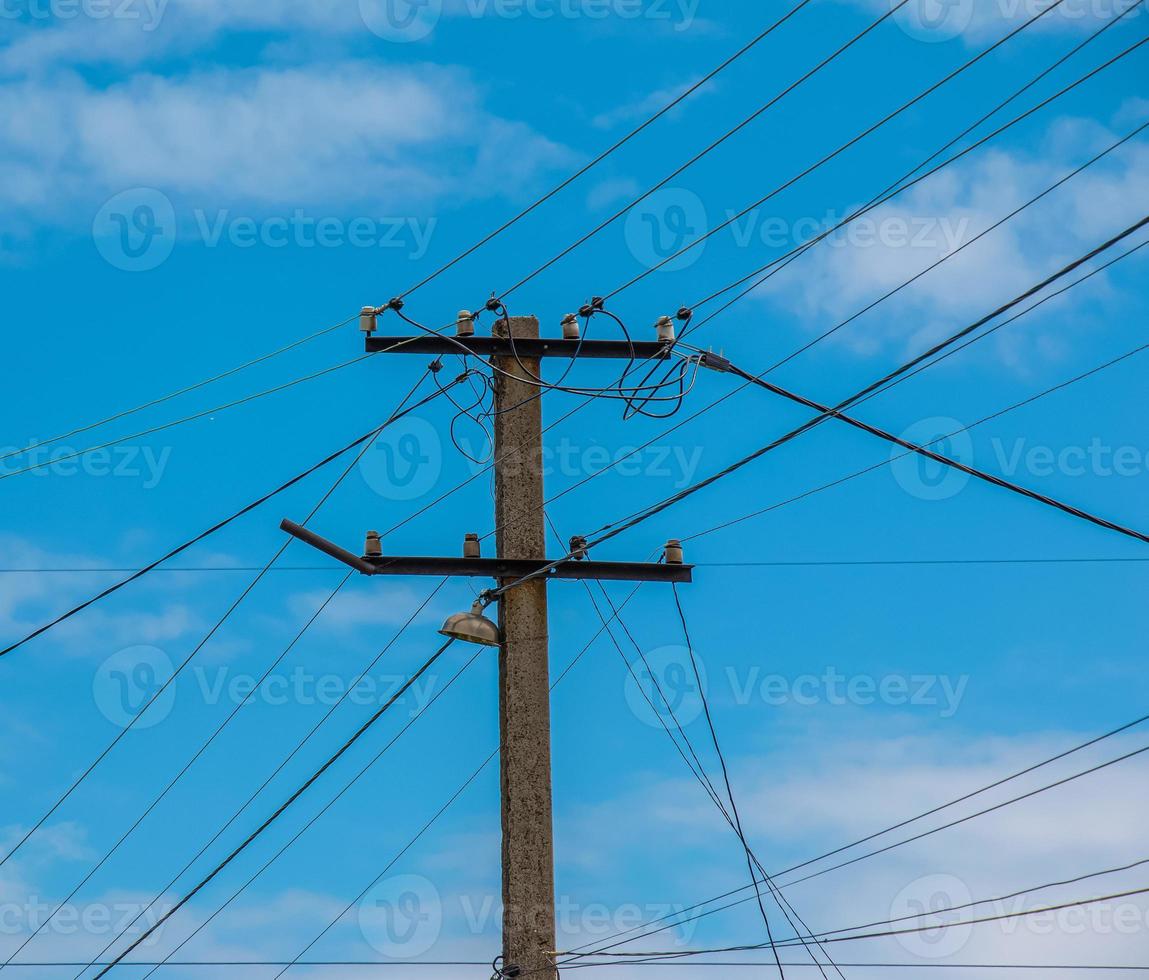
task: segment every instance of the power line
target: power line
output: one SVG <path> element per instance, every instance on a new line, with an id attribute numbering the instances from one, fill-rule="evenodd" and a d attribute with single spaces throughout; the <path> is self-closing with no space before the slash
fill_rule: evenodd
<path id="1" fill-rule="evenodd" d="M 891 10 L 879 17 L 807 72 L 768 101 L 734 127 L 689 160 L 683 165 L 556 255 L 511 287 L 498 295 L 504 299 L 509 297 L 600 233 L 645 200 L 661 189 L 745 128 L 856 44 L 905 6 L 910 0 L 898 0 Z"/>
<path id="2" fill-rule="evenodd" d="M 777 889 L 741 831 L 740 822 L 736 823 L 715 788 L 684 727 L 678 720 L 675 712 L 645 654 L 622 619 L 603 583 L 599 582 L 599 589 L 612 614 L 609 621 L 603 614 L 588 583 L 583 584 L 595 613 L 633 681 L 669 738 L 683 761 L 739 839 L 749 861 L 758 867 L 784 917 L 795 932 L 799 932 L 794 919 L 812 936 L 808 926 L 782 893 Z M 646 668 L 653 686 L 680 734 L 687 751 L 680 746 L 673 730 L 644 689 L 632 665 L 609 626 L 609 622 L 616 620 Z M 818 966 L 824 980 L 829 980 L 816 956 L 807 945 L 806 952 Z M 560 544 L 564 542 L 554 523 L 548 516 L 547 521 Z M 759 898 L 759 906 L 771 940 L 769 920 Z M 755 869 L 751 866 L 751 880 L 756 883 Z M 833 966 L 833 960 L 826 951 L 822 951 Z M 782 963 L 776 962 L 777 969 L 782 973 Z M 840 977 L 845 980 L 840 970 L 835 967 Z"/>
<path id="3" fill-rule="evenodd" d="M 285 966 L 304 965 L 300 959 L 333 928 L 336 924 L 408 852 L 454 804 L 499 754 L 501 746 L 491 752 L 448 799 L 444 804 L 394 856 L 372 881 L 340 912 L 328 924 L 297 957 Z M 311 826 L 335 803 L 334 799 L 273 857 L 201 925 L 196 928 L 194 935 L 231 903 Z M 551 691 L 555 690 L 582 659 L 605 630 L 605 626 L 599 629 L 563 669 L 551 684 Z M 373 764 L 374 760 L 358 773 L 340 793 L 337 799 L 361 778 Z M 621 604 L 620 609 L 628 605 L 642 586 L 639 582 Z"/>
<path id="4" fill-rule="evenodd" d="M 983 917 L 971 920 L 948 923 L 942 923 L 895 930 L 846 936 L 821 936 L 822 941 L 836 943 L 877 939 L 926 932 L 930 932 L 1024 918 L 1132 897 L 1149 894 L 1149 887 L 1092 898 L 1074 901 L 1032 910 Z M 765 943 L 717 949 L 680 951 L 661 953 L 646 952 L 605 954 L 617 958 L 640 957 L 649 962 L 661 962 L 663 958 L 684 959 L 697 956 L 733 952 L 747 952 L 767 948 Z M 792 948 L 798 944 L 796 940 L 787 940 L 773 948 Z M 594 968 L 598 964 L 582 964 L 568 969 L 579 969 Z"/>
<path id="5" fill-rule="evenodd" d="M 1139 727 L 1149 721 L 1149 713 L 1064 751 L 907 819 L 778 872 L 777 877 L 800 871 L 931 817 L 1016 781 Z M 696 911 L 706 906 L 747 891 L 749 886 L 742 886 L 655 920 L 650 925 Z M 617 940 L 647 927 L 639 926 L 618 933 L 607 940 Z M 672 928 L 679 923 L 673 923 L 667 928 Z"/>
<path id="6" fill-rule="evenodd" d="M 971 153 L 999 135 L 1033 115 L 1128 56 L 1149 42 L 1149 36 L 1131 45 L 1104 63 L 948 159 L 857 211 L 813 240 L 772 261 L 765 266 L 734 282 L 692 305 L 691 310 L 705 305 L 727 292 L 743 284 L 761 272 L 782 262 L 864 214 L 923 181 Z M 802 175 L 772 192 L 685 246 L 677 252 L 609 294 L 607 300 L 618 295 L 747 215 L 798 179 Z"/>
<path id="7" fill-rule="evenodd" d="M 133 717 L 53 804 L 0 860 L 0 867 L 7 863 L 66 801 L 127 735 L 151 706 L 176 680 L 191 661 L 216 634 L 258 585 L 291 544 L 286 540 L 189 654 Z M 237 513 L 161 558 L 42 627 L 5 651 L 10 652 L 109 595 L 144 576 L 154 568 L 212 534 L 356 447 L 370 445 L 381 431 L 408 412 L 416 409 L 418 404 L 404 411 L 403 406 L 411 399 L 423 381 L 421 377 L 404 398 L 389 420 L 377 428 Z M 343 471 L 312 508 L 308 520 L 314 518 L 350 473 L 355 464 L 353 460 Z M 429 398 L 439 397 L 437 392 Z"/>
<path id="8" fill-rule="evenodd" d="M 1143 0 L 1137 0 L 1110 21 L 1106 22 L 1084 40 L 1054 62 L 991 109 L 933 153 L 882 191 L 864 207 L 855 211 L 840 222 L 796 248 L 759 268 L 734 283 L 711 295 L 700 304 L 708 303 L 729 291 L 744 285 L 766 270 L 771 270 L 768 276 L 759 279 L 744 292 L 740 293 L 733 299 L 727 302 L 699 322 L 692 324 L 692 330 L 696 330 L 708 323 L 761 286 L 769 279 L 788 266 L 822 241 L 863 215 L 872 208 L 882 205 L 916 184 L 902 184 L 909 181 L 921 169 L 955 146 L 982 124 L 992 118 L 1003 109 L 1064 64 L 1107 31 L 1115 26 L 1135 9 L 1142 5 Z M 791 360 L 823 341 L 827 336 L 849 323 L 869 309 L 862 310 L 830 332 L 820 335 L 788 357 L 787 361 Z M 991 134 L 987 139 L 993 139 L 1023 120 L 1027 116 L 1021 115 Z M 958 154 L 933 169 L 930 173 L 934 173 L 963 158 L 964 154 Z M 985 140 L 980 140 L 968 149 L 970 153 L 985 144 Z M 1042 108 L 1053 100 L 1048 100 L 1036 108 Z M 1058 98 L 1062 93 L 1058 93 L 1054 98 Z"/>
<path id="9" fill-rule="evenodd" d="M 98 980 L 120 963 L 159 929 L 229 865 L 276 821 L 362 738 L 377 722 L 440 658 L 455 641 L 450 637 L 431 656 L 358 730 L 283 803 L 199 882 L 96 975 L 94 980 Z"/>
<path id="10" fill-rule="evenodd" d="M 802 0 L 798 4 L 764 30 L 739 50 L 665 106 L 552 190 L 436 271 L 405 291 L 400 298 L 406 298 L 464 260 L 546 203 L 675 108 L 745 55 L 808 5 L 813 0 Z"/>
<path id="11" fill-rule="evenodd" d="M 740 49 L 662 108 L 553 189 L 446 264 L 407 290 L 401 297 L 409 296 L 488 244 L 546 203 L 677 107 L 748 53 L 813 0 L 802 0 L 793 9 L 770 25 Z M 298 348 L 344 327 L 357 318 L 353 316 L 338 323 L 306 336 L 216 375 L 91 423 L 87 423 L 46 439 L 38 441 L 0 455 L 0 461 L 91 430 L 151 408 L 224 379 Z"/>
<path id="12" fill-rule="evenodd" d="M 726 371 L 785 399 L 833 418 L 902 448 L 999 488 L 1032 500 L 1099 527 L 1116 531 L 1149 543 L 1149 537 L 1050 496 L 976 468 L 959 460 L 941 454 L 925 446 L 913 443 L 884 429 L 837 411 L 826 405 L 788 390 L 749 373 L 731 362 L 725 362 L 725 366 L 719 366 L 715 370 Z"/>
<path id="13" fill-rule="evenodd" d="M 237 374 L 249 368 L 281 355 L 329 334 L 347 325 L 356 318 L 351 317 L 340 322 L 304 337 L 278 349 L 258 357 L 221 373 L 154 399 L 130 409 L 123 410 L 98 421 L 84 424 L 68 431 L 0 454 L 0 461 L 29 452 L 43 446 L 80 434 L 143 411 Z"/>
<path id="14" fill-rule="evenodd" d="M 988 323 L 1009 311 L 1116 245 L 1149 224 L 1149 216 L 1146 216 L 980 319 L 958 331 L 831 408 L 830 412 L 822 414 L 710 476 L 620 521 L 605 525 L 589 537 L 587 548 L 593 548 L 644 522 L 815 428 L 832 415 L 880 393 L 919 366 L 929 367 L 933 358 Z M 489 602 L 521 584 L 547 575 L 557 565 L 574 557 L 572 552 L 544 566 L 538 571 L 484 593 Z M 1149 543 L 1149 537 L 1139 532 L 1115 526 L 1115 530 Z"/>
<path id="15" fill-rule="evenodd" d="M 967 432 L 1020 409 L 1100 373 L 1149 350 L 1149 343 L 1131 350 L 1092 369 L 1028 397 L 932 441 L 928 445 L 937 445 L 963 432 Z M 911 454 L 907 451 L 777 503 L 730 520 L 683 538 L 685 543 L 729 528 L 841 485 L 882 468 Z M 1104 559 L 1111 562 L 1140 562 L 1144 559 L 1115 559 Z M 1026 313 L 1037 307 L 1039 302 L 1022 313 Z M 1020 560 L 1024 563 L 1036 563 L 1035 560 Z M 1090 277 L 1083 277 L 1076 285 Z"/>
<path id="16" fill-rule="evenodd" d="M 408 408 L 392 416 L 384 425 L 375 428 L 263 496 L 245 506 L 240 510 L 197 535 L 115 585 L 101 592 L 29 634 L 22 639 L 0 651 L 0 657 L 7 655 L 92 605 L 116 592 L 229 525 L 302 481 L 315 472 L 356 448 L 373 439 L 388 426 L 440 396 L 441 392 L 435 392 Z"/>
<path id="17" fill-rule="evenodd" d="M 217 727 L 131 825 L 90 869 L 48 916 L 44 917 L 37 927 L 8 957 L 0 967 L 0 973 L 52 922 L 60 911 L 66 908 L 79 891 L 85 886 L 112 857 L 168 795 L 231 723 L 270 675 L 299 643 L 314 624 L 346 585 L 354 573 L 349 570 L 306 621 L 276 659 L 271 663 L 256 683 L 252 685 L 244 696 L 233 708 L 231 712 Z"/>
<path id="18" fill-rule="evenodd" d="M 1149 750 L 1149 745 L 1011 799 L 945 824 L 824 869 L 787 882 L 782 887 L 789 888 L 821 876 L 856 864 L 961 825 L 1037 796 L 1108 768 L 1141 756 Z M 707 911 L 653 931 L 615 944 L 607 949 L 629 943 L 683 924 L 696 921 L 738 905 L 745 904 L 752 900 L 752 896 L 717 909 Z M 826 855 L 806 862 L 802 865 L 776 873 L 774 877 L 779 878 L 825 859 Z M 729 894 L 735 894 L 743 888 Z"/>

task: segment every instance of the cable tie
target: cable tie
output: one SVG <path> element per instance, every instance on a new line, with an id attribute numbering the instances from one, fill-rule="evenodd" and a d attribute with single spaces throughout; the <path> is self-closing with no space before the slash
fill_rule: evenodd
<path id="1" fill-rule="evenodd" d="M 394 297 L 379 311 L 382 313 L 389 309 L 399 312 L 404 308 L 405 304 L 401 297 Z"/>
<path id="2" fill-rule="evenodd" d="M 503 308 L 503 304 L 501 300 L 492 294 L 492 297 L 485 302 L 485 309 L 490 312 L 496 313 Z"/>

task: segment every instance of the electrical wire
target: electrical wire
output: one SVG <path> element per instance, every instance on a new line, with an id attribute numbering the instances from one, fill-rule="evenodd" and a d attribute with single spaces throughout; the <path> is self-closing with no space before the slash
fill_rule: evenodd
<path id="1" fill-rule="evenodd" d="M 778 872 L 775 877 L 779 877 L 797 872 L 898 831 L 1016 781 L 1135 729 L 1149 722 L 1149 713 L 1027 767 L 897 823 Z M 620 932 L 606 941 L 617 940 L 659 922 L 685 915 L 748 890 L 750 886 L 742 886 L 655 920 L 651 923 Z M 573 951 L 585 950 L 590 943 Z M 667 928 L 675 928 L 679 923 L 673 923 Z"/>
<path id="2" fill-rule="evenodd" d="M 231 723 L 265 681 L 298 644 L 346 585 L 354 573 L 350 570 L 320 604 L 279 655 L 268 667 L 256 683 L 251 685 L 244 697 L 235 705 L 230 713 L 218 726 L 131 825 L 87 872 L 68 894 L 39 924 L 7 958 L 0 966 L 0 974 L 52 922 L 60 911 L 67 908 L 78 892 L 97 874 L 168 795 Z"/>
<path id="3" fill-rule="evenodd" d="M 802 0 L 780 18 L 774 21 L 748 43 L 697 82 L 690 86 L 681 94 L 549 192 L 452 260 L 401 294 L 400 298 L 405 299 L 480 249 L 557 195 L 678 106 L 749 52 L 808 5 L 813 0 Z"/>
<path id="4" fill-rule="evenodd" d="M 1038 915 L 1149 894 L 1149 887 L 1074 901 L 1021 912 L 1006 913 L 953 923 L 941 923 L 910 928 L 844 936 L 819 937 L 824 941 L 835 943 L 887 938 L 924 932 L 944 931 L 951 928 L 964 927 L 1032 917 Z M 627 953 L 607 954 L 613 957 L 641 957 L 647 962 L 661 962 L 667 959 L 684 959 L 696 956 L 732 952 L 748 952 L 767 948 L 766 944 L 755 944 L 720 949 L 677 951 L 662 953 Z M 799 943 L 791 940 L 774 945 L 775 949 L 793 948 Z M 593 968 L 598 964 L 582 964 L 568 969 L 582 969 Z"/>
<path id="5" fill-rule="evenodd" d="M 739 825 L 731 816 L 709 777 L 684 727 L 679 721 L 674 710 L 645 654 L 622 619 L 620 610 L 616 608 L 602 582 L 597 583 L 604 599 L 611 612 L 610 620 L 604 615 L 588 583 L 582 582 L 593 609 L 636 687 L 665 731 L 683 761 L 739 839 L 749 860 L 758 866 L 787 922 L 795 932 L 799 932 L 795 920 L 812 935 L 800 916 L 773 885 L 764 867 L 754 854 Z M 671 727 L 645 690 L 609 625 L 616 620 L 641 660 L 654 688 L 675 726 Z M 550 515 L 544 516 L 559 544 L 563 544 L 562 537 Z M 807 953 L 821 970 L 821 965 L 815 954 L 807 946 Z M 769 920 L 763 907 L 762 915 L 771 939 Z M 676 728 L 687 750 L 680 746 L 674 732 Z M 829 980 L 823 969 L 823 980 Z M 840 980 L 845 980 L 839 969 Z M 752 866 L 751 879 L 755 878 Z M 827 952 L 827 959 L 834 963 Z"/>
<path id="6" fill-rule="evenodd" d="M 794 82 L 761 106 L 757 110 L 655 185 L 536 269 L 499 295 L 505 300 L 599 234 L 633 209 L 740 132 L 852 47 L 905 6 L 910 0 L 897 0 L 890 10 L 879 17 Z"/>
<path id="7" fill-rule="evenodd" d="M 344 327 L 356 318 L 352 317 L 299 339 L 285 346 L 216 375 L 156 398 L 130 409 L 123 410 L 98 421 L 84 424 L 62 433 L 0 454 L 1 461 L 103 426 L 146 410 L 229 377 L 302 346 Z"/>
<path id="8" fill-rule="evenodd" d="M 971 423 L 930 442 L 927 446 L 940 445 L 946 440 L 1004 416 L 1089 378 L 1149 350 L 1149 343 L 1134 348 L 1087 371 Z M 681 539 L 685 543 L 737 525 L 754 518 L 841 485 L 882 468 L 909 455 L 907 451 L 781 502 L 739 517 L 727 520 L 720 524 Z M 1004 326 L 1067 290 L 1063 289 L 1039 302 L 999 326 Z M 1147 241 L 1114 260 L 1119 261 L 1149 244 Z M 1076 281 L 1067 289 L 1082 283 L 1098 273 L 1100 268 Z"/>
<path id="9" fill-rule="evenodd" d="M 412 398 L 422 382 L 421 376 L 398 408 L 386 422 L 254 502 L 142 569 L 136 572 L 38 629 L 3 652 L 9 653 L 127 585 L 141 578 L 160 565 L 238 519 L 330 463 L 358 447 L 370 445 L 382 431 L 409 412 L 417 409 L 422 402 L 405 409 L 404 405 Z M 0 860 L 0 867 L 6 864 L 68 799 L 87 778 L 131 731 L 153 703 L 171 686 L 191 661 L 216 634 L 258 585 L 287 549 L 291 541 L 285 541 L 192 651 L 176 668 L 174 672 L 144 704 L 130 721 L 72 783 L 68 788 Z M 345 469 L 312 509 L 308 521 L 316 515 L 353 469 L 353 463 Z"/>
<path id="10" fill-rule="evenodd" d="M 993 320 L 1023 303 L 1148 225 L 1148 216 L 1143 218 L 973 323 L 963 328 L 833 407 L 831 412 L 840 412 L 883 391 L 921 365 L 929 366 L 932 359 Z M 720 471 L 620 521 L 605 525 L 588 538 L 588 547 L 594 547 L 621 534 L 724 478 L 818 426 L 832 415 L 825 412 Z M 484 593 L 483 600 L 488 603 L 523 583 L 548 576 L 560 564 L 575 557 L 573 551 L 528 575 Z M 1149 536 L 1115 524 L 1113 530 L 1149 543 Z"/>
<path id="11" fill-rule="evenodd" d="M 1109 530 L 1128 531 L 1106 519 L 1042 493 L 981 470 L 961 461 L 937 452 L 925 446 L 911 442 L 884 429 L 832 409 L 828 406 L 764 380 L 731 363 L 726 371 L 787 400 L 826 415 L 869 434 L 947 467 L 966 474 L 991 485 L 1032 500 L 1084 521 Z M 1134 533 L 1147 543 L 1149 538 Z"/>
<path id="12" fill-rule="evenodd" d="M 443 579 L 429 594 L 392 636 L 388 642 L 374 658 L 344 690 L 338 699 L 251 795 L 199 850 L 153 897 L 126 926 L 119 930 L 97 955 L 97 959 L 103 956 L 147 914 L 166 893 L 170 890 L 243 814 L 327 723 L 335 712 L 402 637 L 414 622 L 447 584 L 448 579 Z M 427 704 L 426 708 L 430 708 L 438 697 L 452 686 L 453 680 Z M 72 980 L 80 980 L 83 971 Z M 460 674 L 467 669 L 468 664 L 461 670 Z M 348 575 L 341 584 L 346 584 Z"/>
<path id="13" fill-rule="evenodd" d="M 781 18 L 773 22 L 750 41 L 682 93 L 549 192 L 450 261 L 405 291 L 400 298 L 406 298 L 479 250 L 549 201 L 677 107 L 752 50 L 813 0 L 803 0 Z M 356 315 L 211 377 L 92 423 L 87 423 L 57 435 L 0 455 L 0 461 L 91 430 L 151 408 L 229 377 L 302 346 L 344 327 L 356 319 Z"/>
<path id="14" fill-rule="evenodd" d="M 369 884 L 340 912 L 320 932 L 277 976 L 282 976 L 291 966 L 304 965 L 300 961 L 377 883 L 383 879 L 398 862 L 431 828 L 454 804 L 499 754 L 501 750 L 501 743 L 468 777 L 443 805 L 395 855 Z M 584 657 L 604 631 L 604 627 L 599 629 L 571 660 L 550 685 L 550 691 L 554 691 Z M 625 608 L 638 592 L 643 583 L 638 583 L 619 608 Z"/>
<path id="15" fill-rule="evenodd" d="M 823 332 L 771 366 L 767 373 L 771 373 L 812 349 L 901 292 L 1038 203 L 1076 177 L 1143 133 L 1149 122 L 1135 128 L 1081 165 L 1027 200 L 1021 205 L 934 262 Z M 752 293 L 815 244 L 815 240 L 793 254 L 782 264 L 775 267 L 768 276 L 758 280 L 750 289 L 740 293 L 696 324 L 700 328 Z"/>
<path id="16" fill-rule="evenodd" d="M 383 426 L 377 427 L 293 478 L 177 547 L 132 575 L 73 608 L 0 651 L 0 657 L 8 655 L 99 601 L 111 595 L 234 522 L 302 481 L 315 472 L 374 438 L 390 425 L 440 396 L 441 392 L 436 392 L 408 408 L 392 416 Z"/>
<path id="17" fill-rule="evenodd" d="M 746 292 L 736 297 L 697 324 L 699 328 L 727 309 L 746 295 L 756 290 L 770 278 L 834 233 L 865 213 L 865 209 L 878 206 L 889 200 L 892 195 L 901 193 L 900 186 L 994 116 L 1120 22 L 1143 4 L 1144 0 L 1137 0 L 1114 18 L 1108 21 L 1034 77 L 997 104 L 924 160 L 888 186 L 868 202 L 865 208 L 852 214 L 822 235 L 816 236 L 796 249 L 750 274 L 735 285 L 710 296 L 702 302 L 708 302 L 741 285 L 768 269 L 773 269 L 768 275 L 757 281 Z M 792 355 L 791 359 L 826 338 L 822 335 Z M 850 322 L 846 320 L 838 329 Z M 862 310 L 856 317 L 869 310 Z"/>
<path id="18" fill-rule="evenodd" d="M 99 980 L 147 940 L 213 880 L 276 821 L 355 745 L 378 721 L 440 658 L 455 642 L 454 638 L 448 638 L 408 680 L 321 766 L 242 842 L 211 870 L 206 876 L 181 898 L 95 976 L 94 980 Z"/>
<path id="19" fill-rule="evenodd" d="M 1010 128 L 1016 125 L 1136 51 L 1149 42 L 1147 37 L 1128 47 L 1106 62 L 1040 103 L 942 163 L 883 197 L 880 201 L 861 210 L 846 220 L 853 220 L 860 215 L 925 180 L 945 167 L 951 165 Z M 798 175 L 689 243 L 677 251 L 609 293 L 605 298 L 611 300 L 740 220 L 801 179 L 872 132 L 871 128 L 804 172 Z M 689 308 L 696 309 L 744 283 L 758 273 L 754 272 L 712 294 Z M 788 258 L 791 253 L 771 261 L 770 267 Z M 845 221 L 821 235 L 826 236 L 844 225 Z M 875 127 L 885 124 L 883 119 Z M 896 111 L 903 111 L 908 105 Z"/>

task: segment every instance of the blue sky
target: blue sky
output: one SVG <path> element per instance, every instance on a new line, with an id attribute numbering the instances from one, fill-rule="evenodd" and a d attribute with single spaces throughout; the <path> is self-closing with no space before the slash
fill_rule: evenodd
<path id="1" fill-rule="evenodd" d="M 696 0 L 631 3 L 432 3 L 408 24 L 379 2 L 6 4 L 0 53 L 0 276 L 4 276 L 7 411 L 0 485 L 0 638 L 14 640 L 197 533 L 381 422 L 424 371 L 422 357 L 376 358 L 234 408 L 216 408 L 357 357 L 363 349 L 355 320 L 279 357 L 140 413 L 50 444 L 63 457 L 112 442 L 108 449 L 16 474 L 47 457 L 14 452 L 231 369 L 403 292 L 590 159 L 780 16 L 784 7 Z M 751 840 L 767 867 L 787 868 L 1144 714 L 1143 546 L 1000 491 L 902 460 L 687 545 L 699 572 L 681 593 Z M 316 814 L 435 694 L 441 696 L 386 757 L 176 959 L 290 959 L 377 876 L 497 745 L 497 663 L 485 653 L 446 691 L 472 653 L 458 648 L 316 790 L 164 930 L 144 959 L 162 958 Z M 743 885 L 742 854 L 633 687 L 616 650 L 601 636 L 553 693 L 556 845 L 565 949 Z M 116 735 L 140 693 L 193 650 L 281 543 L 280 518 L 304 519 L 335 478 L 331 468 L 150 575 L 0 662 L 0 833 L 11 846 Z M 807 255 L 694 336 L 759 372 L 960 246 L 1149 120 L 1144 47 Z M 890 20 L 658 194 L 515 294 L 509 305 L 557 335 L 561 318 L 783 184 L 1017 26 L 1040 7 L 972 0 Z M 84 926 L 50 925 L 19 959 L 89 961 L 114 935 L 101 919 L 146 905 L 253 792 L 432 592 L 432 580 L 353 581 L 347 584 L 195 766 L 69 905 Z M 342 571 L 295 544 L 139 725 L 0 873 L 5 959 L 24 939 L 41 903 L 60 902 L 226 717 L 340 583 Z M 1069 1 L 906 114 L 610 303 L 635 336 L 652 338 L 654 321 L 746 274 L 876 195 L 1124 8 Z M 1148 149 L 1140 136 L 777 373 L 774 380 L 817 400 L 836 401 L 1015 295 L 1149 212 Z M 790 897 L 811 926 L 830 929 L 903 915 L 938 896 L 983 898 L 1144 858 L 1145 761 L 1134 760 L 968 825 L 796 887 Z M 888 9 L 881 0 L 816 0 L 772 37 L 545 207 L 410 298 L 405 312 L 435 328 L 511 285 L 675 169 Z M 857 411 L 869 421 L 924 442 L 975 422 L 1141 346 L 1149 309 L 1142 251 Z M 747 390 L 675 430 L 598 400 L 547 432 L 550 496 L 606 470 L 549 508 L 561 534 L 589 533 L 718 470 L 809 417 L 763 391 Z M 308 956 L 315 959 L 490 960 L 498 950 L 498 782 L 492 766 Z M 1143 354 L 945 443 L 973 464 L 1138 529 L 1149 528 Z M 477 469 L 451 444 L 452 409 L 439 401 L 391 430 L 344 482 L 311 526 L 352 548 L 375 527 L 389 553 L 456 554 L 465 533 L 491 531 L 490 479 L 483 476 L 425 515 L 405 520 Z M 891 459 L 890 448 L 846 427 L 827 425 L 605 545 L 598 557 L 625 561 Z M 1124 910 L 1140 926 L 981 927 L 957 941 L 849 944 L 851 962 L 1145 962 L 1145 903 Z M 441 618 L 471 601 L 471 586 L 453 582 L 436 595 L 327 724 L 215 846 L 218 858 L 303 780 L 433 648 Z M 628 604 L 623 620 L 668 687 L 682 681 L 683 637 L 669 593 L 648 585 Z M 1002 124 L 1146 36 L 1138 8 L 994 118 Z M 581 585 L 551 586 L 552 662 L 557 676 L 599 627 Z M 745 905 L 660 938 L 697 946 L 761 941 L 754 909 Z M 1017 785 L 1016 793 L 1141 746 L 1136 730 Z M 414 893 L 424 911 L 406 944 L 380 919 L 389 902 Z M 731 390 L 730 377 L 701 375 L 681 416 L 692 415 Z M 707 746 L 696 691 L 676 686 L 691 741 Z M 546 395 L 549 423 L 580 406 L 572 395 Z M 481 457 L 484 433 L 464 419 L 456 440 Z M 575 368 L 579 385 L 611 383 L 602 364 Z M 1097 894 L 1140 887 L 1135 873 L 1101 880 Z M 419 977 L 486 976 L 481 970 L 426 966 Z M 314 977 L 376 976 L 379 970 L 315 969 Z M 662 968 L 618 967 L 610 975 L 660 976 Z M 181 979 L 211 972 L 171 966 L 161 975 Z M 1041 901 L 1082 897 L 1080 888 L 1043 893 Z"/>

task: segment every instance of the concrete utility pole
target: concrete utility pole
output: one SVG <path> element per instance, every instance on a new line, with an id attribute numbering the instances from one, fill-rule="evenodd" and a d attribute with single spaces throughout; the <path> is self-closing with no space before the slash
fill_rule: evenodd
<path id="1" fill-rule="evenodd" d="M 555 977 L 553 952 L 556 948 L 551 767 L 550 686 L 548 640 L 547 581 L 537 578 L 505 593 L 499 605 L 499 623 L 504 640 L 500 652 L 500 703 L 502 819 L 503 964 L 544 980 Z M 542 443 L 542 401 L 539 387 L 526 379 L 542 377 L 539 358 L 497 356 L 492 359 L 495 369 L 495 512 L 498 558 L 546 559 Z M 539 321 L 533 317 L 513 317 L 495 324 L 494 336 L 533 339 L 539 338 Z"/>
<path id="2" fill-rule="evenodd" d="M 498 557 L 479 557 L 477 535 L 469 535 L 462 558 L 384 555 L 378 533 L 368 532 L 365 553 L 360 557 L 290 521 L 283 521 L 283 530 L 365 575 L 467 576 L 493 579 L 498 583 L 499 629 L 482 616 L 478 603 L 472 613 L 450 618 L 441 633 L 499 648 L 502 823 L 503 977 L 557 978 L 551 763 L 550 700 L 547 600 L 548 580 L 582 580 L 684 583 L 692 581 L 692 567 L 684 564 L 677 540 L 669 543 L 663 563 L 602 562 L 583 554 L 551 562 L 546 559 L 542 429 L 541 366 L 543 359 L 666 360 L 673 346 L 673 332 L 660 323 L 658 341 L 579 340 L 576 317 L 563 320 L 563 338 L 541 338 L 536 317 L 514 317 L 496 322 L 491 337 L 475 336 L 473 315 L 461 312 L 455 338 L 434 335 L 395 337 L 375 336 L 378 318 L 389 309 L 401 309 L 400 299 L 381 307 L 364 307 L 361 321 L 368 353 L 441 356 L 463 354 L 491 360 L 495 377 L 495 516 Z M 458 627 L 458 620 L 480 625 L 478 633 Z"/>

